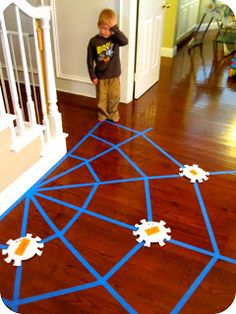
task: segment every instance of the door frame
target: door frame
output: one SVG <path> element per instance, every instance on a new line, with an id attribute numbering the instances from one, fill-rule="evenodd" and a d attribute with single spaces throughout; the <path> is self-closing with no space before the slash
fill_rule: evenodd
<path id="1" fill-rule="evenodd" d="M 134 66 L 134 70 L 133 87 L 133 100 L 135 100 L 135 94 L 136 80 L 137 64 L 137 55 L 138 43 L 138 39 L 139 23 L 139 14 L 140 0 L 137 0 L 136 13 L 136 25 L 135 42 L 135 53 Z"/>
<path id="2" fill-rule="evenodd" d="M 128 38 L 129 42 L 128 46 L 124 47 L 125 48 L 120 49 L 122 69 L 121 82 L 121 98 L 123 102 L 128 103 L 133 101 L 134 82 L 135 70 L 136 45 L 136 39 L 137 17 L 137 10 L 138 0 L 119 0 L 119 26 Z"/>

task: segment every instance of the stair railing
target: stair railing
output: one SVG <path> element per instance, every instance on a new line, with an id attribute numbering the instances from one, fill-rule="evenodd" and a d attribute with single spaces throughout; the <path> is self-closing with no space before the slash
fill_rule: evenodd
<path id="1" fill-rule="evenodd" d="M 42 117 L 42 124 L 45 128 L 45 141 L 49 142 L 53 139 L 59 137 L 63 134 L 61 115 L 58 110 L 55 78 L 50 32 L 51 8 L 48 6 L 34 7 L 24 0 L 0 0 L 0 29 L 4 60 L 0 60 L 0 77 L 2 90 L 1 95 L 4 99 L 5 112 L 8 112 L 10 107 L 8 97 L 8 88 L 6 88 L 5 80 L 8 86 L 11 98 L 11 102 L 16 118 L 16 129 L 17 135 L 24 137 L 26 130 L 26 125 L 25 112 L 28 119 L 27 126 L 31 128 L 37 128 L 39 112 Z M 18 64 L 16 65 L 12 40 L 12 32 L 7 30 L 4 12 L 10 5 L 14 5 L 19 47 L 18 55 L 20 55 L 21 63 L 20 70 L 22 73 L 21 78 L 25 90 L 26 102 L 23 109 L 22 106 L 21 87 L 19 87 L 19 78 L 17 78 L 19 72 L 19 68 Z M 29 38 L 23 33 L 22 26 L 21 12 L 31 18 L 33 31 L 34 45 L 34 52 L 36 59 L 36 70 L 33 74 L 32 58 L 29 55 Z M 34 81 L 38 81 L 40 100 L 38 103 L 35 90 Z"/>

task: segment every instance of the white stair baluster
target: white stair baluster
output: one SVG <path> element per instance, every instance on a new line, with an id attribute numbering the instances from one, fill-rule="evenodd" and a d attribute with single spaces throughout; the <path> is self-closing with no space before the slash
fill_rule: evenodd
<path id="1" fill-rule="evenodd" d="M 30 44 L 30 39 L 29 41 L 30 35 L 28 34 L 26 34 L 26 39 L 27 47 L 29 62 L 31 76 L 31 80 L 33 89 L 33 93 L 35 105 L 36 113 L 36 119 L 39 124 L 40 124 L 39 106 L 38 101 L 36 90 L 36 86 L 35 82 L 34 71 L 32 59 L 31 49 Z"/>
<path id="2" fill-rule="evenodd" d="M 0 119 L 4 118 L 3 119 L 6 117 L 6 114 L 4 102 L 2 92 L 1 86 L 0 88 Z"/>
<path id="3" fill-rule="evenodd" d="M 33 127 L 37 124 L 36 121 L 36 117 L 34 103 L 32 99 L 31 89 L 29 75 L 28 67 L 27 63 L 26 54 L 23 35 L 21 22 L 19 8 L 15 7 L 18 32 L 19 41 L 23 70 L 24 77 L 25 83 L 25 87 L 27 98 L 27 107 L 29 119 L 31 127 Z"/>
<path id="4" fill-rule="evenodd" d="M 11 134 L 12 144 L 15 145 L 16 143 L 16 135 L 14 126 L 13 121 L 12 119 L 10 124 L 8 121 L 7 114 L 5 110 L 4 100 L 1 87 L 0 88 L 0 128 L 2 122 L 3 124 L 7 122 L 7 126 L 9 127 Z"/>
<path id="5" fill-rule="evenodd" d="M 2 88 L 2 92 L 3 92 L 4 99 L 6 106 L 7 113 L 10 113 L 10 109 L 7 95 L 5 81 L 4 75 L 2 69 L 2 64 L 0 59 L 0 76 Z"/>
<path id="6" fill-rule="evenodd" d="M 37 20 L 33 19 L 33 25 L 34 37 L 35 47 L 36 59 L 37 63 L 38 75 L 40 91 L 40 95 L 43 117 L 43 123 L 46 128 L 45 133 L 45 137 L 46 142 L 49 142 L 50 140 L 50 130 L 48 117 L 47 112 L 46 96 L 44 83 L 42 69 L 42 64 L 39 50 L 40 48 L 38 37 L 36 21 Z"/>
<path id="7" fill-rule="evenodd" d="M 19 104 L 19 100 L 17 91 L 16 84 L 12 62 L 9 45 L 4 16 L 1 12 L 0 14 L 0 21 L 2 29 L 3 50 L 5 59 L 8 76 L 10 90 L 12 98 L 12 100 L 16 117 L 17 128 L 17 132 L 20 136 L 25 134 L 25 127 L 22 116 L 22 112 L 20 107 Z"/>
<path id="8" fill-rule="evenodd" d="M 62 122 L 61 115 L 58 110 L 57 102 L 57 98 L 55 78 L 53 61 L 52 56 L 52 51 L 50 33 L 50 26 L 49 22 L 51 17 L 41 19 L 41 26 L 43 31 L 44 57 L 46 77 L 47 93 L 47 100 L 49 107 L 49 119 L 51 135 L 54 137 L 57 137 L 63 134 L 62 127 Z"/>
<path id="9" fill-rule="evenodd" d="M 21 92 L 20 79 L 19 81 L 18 67 L 17 67 L 15 51 L 13 40 L 13 34 L 10 32 L 8 32 L 9 41 L 9 45 L 12 58 L 13 64 L 13 68 L 15 72 L 16 85 L 17 87 L 19 100 L 19 104 L 22 111 L 22 115 L 24 122 L 25 120 L 25 115 L 23 103 Z"/>

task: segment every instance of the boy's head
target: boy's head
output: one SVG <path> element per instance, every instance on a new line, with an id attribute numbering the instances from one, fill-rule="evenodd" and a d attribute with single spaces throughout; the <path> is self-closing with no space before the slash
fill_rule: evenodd
<path id="1" fill-rule="evenodd" d="M 110 9 L 105 9 L 103 10 L 102 10 L 99 16 L 98 22 L 98 26 L 100 33 L 100 35 L 106 38 L 110 36 L 112 32 L 111 31 L 111 27 L 115 25 L 116 23 L 116 15 L 114 11 Z"/>

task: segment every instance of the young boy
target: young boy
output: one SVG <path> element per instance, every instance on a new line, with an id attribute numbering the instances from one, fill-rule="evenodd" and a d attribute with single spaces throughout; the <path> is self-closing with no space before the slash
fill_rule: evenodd
<path id="1" fill-rule="evenodd" d="M 99 34 L 91 39 L 88 46 L 87 61 L 88 69 L 91 80 L 96 87 L 98 104 L 98 118 L 100 122 L 108 119 L 114 122 L 118 122 L 120 118 L 118 110 L 118 107 L 120 99 L 120 81 L 119 77 L 121 73 L 121 67 L 119 53 L 119 47 L 124 46 L 128 44 L 128 38 L 118 29 L 115 12 L 109 9 L 105 9 L 100 13 L 98 22 Z"/>

